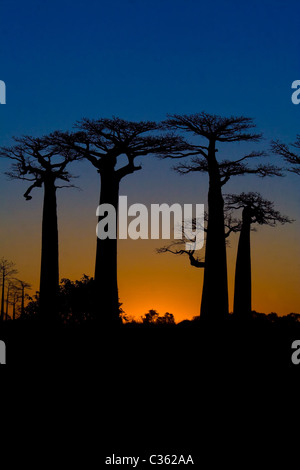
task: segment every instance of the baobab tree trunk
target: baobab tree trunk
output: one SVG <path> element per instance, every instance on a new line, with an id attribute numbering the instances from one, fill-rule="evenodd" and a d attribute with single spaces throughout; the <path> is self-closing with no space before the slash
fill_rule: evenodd
<path id="1" fill-rule="evenodd" d="M 208 164 L 209 164 L 209 181 L 208 204 L 208 221 L 206 241 L 205 262 L 203 288 L 201 306 L 201 318 L 213 323 L 216 323 L 224 319 L 228 314 L 228 292 L 227 269 L 224 218 L 224 201 L 222 195 L 220 178 L 218 166 L 215 156 L 214 144 L 210 144 Z"/>
<path id="2" fill-rule="evenodd" d="M 250 235 L 251 219 L 250 208 L 246 207 L 243 209 L 242 220 L 242 226 L 239 239 L 236 263 L 235 278 L 234 303 L 234 313 L 238 318 L 245 319 L 250 317 L 251 313 L 251 263 L 250 240 Z"/>
<path id="3" fill-rule="evenodd" d="M 117 220 L 119 192 L 119 180 L 114 171 L 105 171 L 100 174 L 101 181 L 100 204 L 110 204 L 115 208 L 116 216 L 115 228 L 116 238 L 97 239 L 95 270 L 95 313 L 99 321 L 109 325 L 112 324 L 117 324 L 121 322 L 119 315 L 119 305 L 117 275 Z M 99 221 L 104 217 L 99 217 Z"/>
<path id="4" fill-rule="evenodd" d="M 41 317 L 47 322 L 52 322 L 57 320 L 57 301 L 59 285 L 58 238 L 57 210 L 56 195 L 56 188 L 54 182 L 54 178 L 50 176 L 44 181 L 44 202 L 43 209 L 42 232 L 42 245 L 41 262 L 40 285 L 40 305 Z"/>

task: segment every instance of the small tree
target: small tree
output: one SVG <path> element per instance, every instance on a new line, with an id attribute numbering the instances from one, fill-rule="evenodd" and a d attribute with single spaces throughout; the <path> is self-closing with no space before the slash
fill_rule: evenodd
<path id="1" fill-rule="evenodd" d="M 71 324 L 80 324 L 92 319 L 93 319 L 93 306 L 92 299 L 94 287 L 94 279 L 84 274 L 80 280 L 72 281 L 65 278 L 61 280 L 60 287 L 60 315 L 63 321 L 63 322 Z"/>
<path id="2" fill-rule="evenodd" d="M 151 309 L 143 316 L 142 317 L 142 323 L 145 324 L 149 325 L 150 324 L 155 324 L 159 316 L 159 314 L 156 310 L 152 309 Z"/>
<path id="3" fill-rule="evenodd" d="M 19 287 L 21 304 L 21 315 L 24 316 L 25 306 L 25 300 L 26 296 L 28 297 L 27 293 L 26 295 L 26 290 L 29 289 L 29 290 L 31 289 L 31 285 L 23 280 L 17 279 L 14 281 L 16 282 L 18 287 Z"/>
<path id="4" fill-rule="evenodd" d="M 171 313 L 167 312 L 162 316 L 160 316 L 158 312 L 156 310 L 150 309 L 145 315 L 141 317 L 142 319 L 142 323 L 148 325 L 174 325 L 175 323 L 174 315 Z"/>
<path id="5" fill-rule="evenodd" d="M 251 263 L 250 236 L 251 226 L 255 224 L 266 225 L 273 227 L 278 223 L 283 224 L 293 222 L 286 216 L 284 216 L 274 209 L 274 203 L 265 199 L 257 192 L 251 192 L 247 193 L 242 193 L 238 195 L 232 194 L 226 195 L 226 202 L 227 208 L 237 210 L 242 208 L 242 224 L 239 239 L 236 263 L 235 278 L 234 301 L 234 314 L 240 318 L 249 318 L 252 310 L 251 300 L 252 296 L 251 279 Z"/>
<path id="6" fill-rule="evenodd" d="M 59 280 L 58 235 L 57 212 L 56 189 L 63 187 L 70 186 L 70 182 L 71 176 L 66 169 L 67 165 L 76 158 L 74 152 L 69 149 L 62 149 L 55 146 L 49 137 L 36 138 L 28 136 L 20 138 L 14 138 L 16 145 L 9 147 L 2 147 L 0 151 L 0 157 L 8 158 L 13 161 L 12 170 L 7 174 L 13 179 L 20 179 L 31 183 L 24 195 L 25 199 L 28 200 L 32 199 L 31 192 L 34 188 L 39 188 L 43 187 L 44 193 L 42 227 L 42 241 L 41 260 L 40 283 L 40 309 L 44 319 L 50 321 L 57 317 L 57 300 Z M 65 184 L 62 186 L 57 186 L 57 180 L 62 180 Z"/>
<path id="7" fill-rule="evenodd" d="M 16 310 L 18 302 L 20 301 L 22 296 L 21 293 L 20 287 L 14 282 L 13 281 L 11 288 L 10 299 L 10 303 L 12 306 L 12 320 L 15 320 L 16 318 Z"/>
<path id="8" fill-rule="evenodd" d="M 0 272 L 2 287 L 1 309 L 1 321 L 3 321 L 5 312 L 4 310 L 5 302 L 5 288 L 6 284 L 12 276 L 16 274 L 18 272 L 15 268 L 15 264 L 13 262 L 6 260 L 8 259 L 1 258 L 0 263 Z M 9 291 L 8 294 L 9 296 Z"/>
<path id="9" fill-rule="evenodd" d="M 172 313 L 166 312 L 163 316 L 159 316 L 156 321 L 156 324 L 161 325 L 175 325 L 175 321 L 174 316 Z"/>

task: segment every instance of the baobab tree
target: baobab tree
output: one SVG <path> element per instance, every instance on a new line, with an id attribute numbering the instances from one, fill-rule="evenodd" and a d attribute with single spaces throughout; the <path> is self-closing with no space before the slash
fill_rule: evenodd
<path id="1" fill-rule="evenodd" d="M 195 255 L 195 250 L 186 249 L 186 245 L 187 246 L 195 240 L 189 238 L 185 235 L 180 240 L 174 240 L 169 244 L 158 249 L 157 248 L 157 253 L 170 253 L 181 256 L 183 255 L 187 257 L 191 266 L 197 268 L 205 268 L 206 263 L 204 258 Z M 237 218 L 233 217 L 233 211 L 226 208 L 226 205 L 224 208 L 224 224 L 225 230 L 224 234 L 225 238 L 226 245 L 231 233 L 239 232 L 241 229 L 241 221 Z M 208 214 L 205 210 L 204 218 L 205 224 L 203 228 L 204 232 L 207 233 L 207 228 Z M 196 219 L 192 219 L 191 224 L 191 229 L 194 234 L 197 227 Z"/>
<path id="2" fill-rule="evenodd" d="M 99 202 L 100 206 L 109 205 L 114 208 L 116 216 L 118 212 L 119 192 L 120 181 L 127 176 L 141 170 L 141 166 L 135 164 L 136 157 L 153 154 L 162 155 L 172 152 L 174 153 L 186 151 L 189 147 L 181 138 L 168 133 L 154 134 L 161 128 L 156 122 L 130 122 L 118 118 L 93 120 L 84 119 L 75 125 L 79 132 L 69 133 L 56 133 L 52 135 L 53 141 L 63 149 L 68 148 L 76 152 L 79 158 L 86 159 L 95 167 L 100 176 L 100 193 Z M 107 233 L 97 239 L 95 270 L 95 315 L 102 323 L 111 324 L 120 324 L 117 274 L 117 216 L 113 229 L 115 236 L 110 238 Z M 124 166 L 116 168 L 121 155 L 126 156 L 127 162 Z M 104 220 L 106 215 L 99 215 L 99 223 Z"/>
<path id="3" fill-rule="evenodd" d="M 250 192 L 248 193 L 242 193 L 238 195 L 232 194 L 226 195 L 226 205 L 228 210 L 237 210 L 242 209 L 242 222 L 239 239 L 236 262 L 234 296 L 234 313 L 238 318 L 245 319 L 250 318 L 252 309 L 251 300 L 252 296 L 251 277 L 251 263 L 250 234 L 251 228 L 254 224 L 265 225 L 275 227 L 278 223 L 283 224 L 293 222 L 288 217 L 280 214 L 280 212 L 274 209 L 274 203 L 265 199 L 257 192 Z"/>
<path id="4" fill-rule="evenodd" d="M 12 262 L 2 257 L 0 261 L 0 274 L 2 286 L 1 310 L 1 323 L 4 319 L 4 317 L 5 311 L 4 313 L 5 299 L 5 287 L 8 283 L 12 276 L 16 274 L 18 272 L 15 268 L 15 264 Z"/>
<path id="5" fill-rule="evenodd" d="M 71 149 L 58 149 L 47 136 L 40 138 L 28 136 L 18 138 L 14 138 L 16 145 L 9 147 L 2 147 L 0 150 L 0 156 L 7 158 L 13 161 L 11 172 L 6 173 L 13 179 L 20 179 L 31 183 L 24 195 L 26 200 L 32 199 L 31 193 L 34 188 L 43 188 L 44 192 L 43 208 L 42 229 L 41 270 L 40 273 L 40 304 L 41 318 L 47 321 L 51 321 L 56 318 L 57 308 L 57 300 L 59 280 L 58 239 L 57 208 L 56 192 L 57 188 L 69 186 L 71 176 L 66 168 L 69 163 L 75 160 L 76 157 Z M 56 182 L 62 180 L 64 184 L 60 186 Z"/>
<path id="6" fill-rule="evenodd" d="M 296 150 L 300 151 L 300 135 L 298 135 L 296 141 L 289 146 L 277 140 L 272 142 L 272 149 L 274 153 L 283 157 L 285 161 L 291 165 L 288 169 L 289 171 L 300 175 L 300 153 Z"/>
<path id="7" fill-rule="evenodd" d="M 234 176 L 249 174 L 255 174 L 263 177 L 281 174 L 278 168 L 269 164 L 252 166 L 251 162 L 255 159 L 265 156 L 264 152 L 254 151 L 234 160 L 225 159 L 220 162 L 217 158 L 217 144 L 241 142 L 258 142 L 262 135 L 248 131 L 255 127 L 253 119 L 245 117 L 223 117 L 203 112 L 195 115 L 174 115 L 164 122 L 167 128 L 181 131 L 190 132 L 195 136 L 204 139 L 206 145 L 193 144 L 194 156 L 191 162 L 177 165 L 176 170 L 181 174 L 186 174 L 192 172 L 208 173 L 209 179 L 208 202 L 208 219 L 206 241 L 204 276 L 201 306 L 201 317 L 214 322 L 225 318 L 228 314 L 228 291 L 224 217 L 224 202 L 221 188 Z M 166 157 L 177 158 L 183 158 L 180 156 L 171 154 Z"/>

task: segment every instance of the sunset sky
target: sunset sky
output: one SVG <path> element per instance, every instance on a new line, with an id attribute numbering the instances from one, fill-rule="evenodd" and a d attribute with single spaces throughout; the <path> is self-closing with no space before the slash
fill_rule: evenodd
<path id="1" fill-rule="evenodd" d="M 12 136 L 28 135 L 39 136 L 55 130 L 71 130 L 74 123 L 83 117 L 96 118 L 117 116 L 129 120 L 164 120 L 167 113 L 188 114 L 204 111 L 226 116 L 239 115 L 253 117 L 265 140 L 256 144 L 219 145 L 219 156 L 234 159 L 256 149 L 268 150 L 272 139 L 292 142 L 300 132 L 300 105 L 291 104 L 292 82 L 300 78 L 299 1 L 254 0 L 250 2 L 189 0 L 185 2 L 177 0 L 45 1 L 14 1 L 2 0 L 0 20 L 1 41 L 0 60 L 0 79 L 5 81 L 7 89 L 7 105 L 0 105 L 0 145 L 10 145 Z M 274 201 L 276 208 L 297 221 L 291 224 L 274 228 L 263 227 L 252 233 L 253 309 L 264 313 L 276 312 L 281 315 L 300 311 L 300 274 L 299 255 L 300 209 L 299 176 L 287 172 L 284 178 L 235 177 L 224 188 L 224 192 L 259 191 L 266 198 Z M 169 242 L 165 240 L 122 240 L 119 244 L 119 296 L 126 314 L 138 317 L 153 308 L 162 314 L 167 311 L 173 313 L 177 321 L 199 315 L 204 270 L 191 267 L 186 258 L 165 254 L 156 254 L 156 249 Z M 96 241 L 96 209 L 99 197 L 99 175 L 89 162 L 81 162 L 69 167 L 73 174 L 80 176 L 74 183 L 81 189 L 63 189 L 58 191 L 58 204 L 60 251 L 60 278 L 79 279 L 83 273 L 93 276 Z M 0 210 L 0 255 L 16 263 L 21 278 L 33 285 L 32 294 L 39 286 L 42 200 L 42 191 L 34 189 L 31 202 L 22 197 L 28 185 L 20 181 L 9 181 L 5 173 L 11 162 L 0 160 L 1 205 Z M 141 156 L 142 170 L 122 180 L 120 194 L 128 196 L 128 204 L 142 203 L 149 207 L 151 203 L 207 203 L 208 175 L 196 174 L 181 176 L 172 171 L 173 161 Z M 232 310 L 234 271 L 238 235 L 232 235 L 227 251 L 228 259 L 230 310 Z M 271 155 L 268 161 L 280 163 L 278 158 Z"/>

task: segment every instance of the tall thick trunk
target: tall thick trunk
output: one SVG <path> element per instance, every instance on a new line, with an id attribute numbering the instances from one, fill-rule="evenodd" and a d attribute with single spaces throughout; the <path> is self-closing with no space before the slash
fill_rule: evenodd
<path id="1" fill-rule="evenodd" d="M 95 312 L 99 321 L 108 324 L 115 324 L 120 322 L 119 318 L 117 272 L 117 239 L 107 238 L 103 240 L 97 238 L 96 258 L 95 269 Z M 119 191 L 119 180 L 114 171 L 105 171 L 100 175 L 101 181 L 100 204 L 110 204 L 115 208 L 116 214 L 116 235 L 117 233 L 117 219 Z M 104 217 L 99 217 L 99 221 L 103 218 Z"/>
<path id="2" fill-rule="evenodd" d="M 225 238 L 224 215 L 224 203 L 222 195 L 220 178 L 218 166 L 215 157 L 215 152 L 214 148 L 210 148 L 209 153 L 209 182 L 208 205 L 208 222 L 206 240 L 205 263 L 203 287 L 201 307 L 201 318 L 216 324 L 228 315 L 228 295 L 227 264 Z"/>
<path id="3" fill-rule="evenodd" d="M 234 303 L 234 314 L 242 319 L 250 317 L 251 313 L 251 263 L 250 238 L 251 216 L 248 208 L 244 208 L 243 213 L 243 220 L 242 227 L 239 239 L 236 263 L 235 278 Z"/>
<path id="4" fill-rule="evenodd" d="M 2 280 L 2 290 L 1 307 L 1 321 L 5 320 L 4 319 L 4 303 L 5 287 L 5 272 L 3 267 Z"/>
<path id="5" fill-rule="evenodd" d="M 56 190 L 53 178 L 50 177 L 44 181 L 44 202 L 43 209 L 42 232 L 41 268 L 40 279 L 40 309 L 42 318 L 47 322 L 51 322 L 57 320 L 57 300 L 59 285 L 59 273 L 58 250 L 58 234 L 57 213 Z"/>

